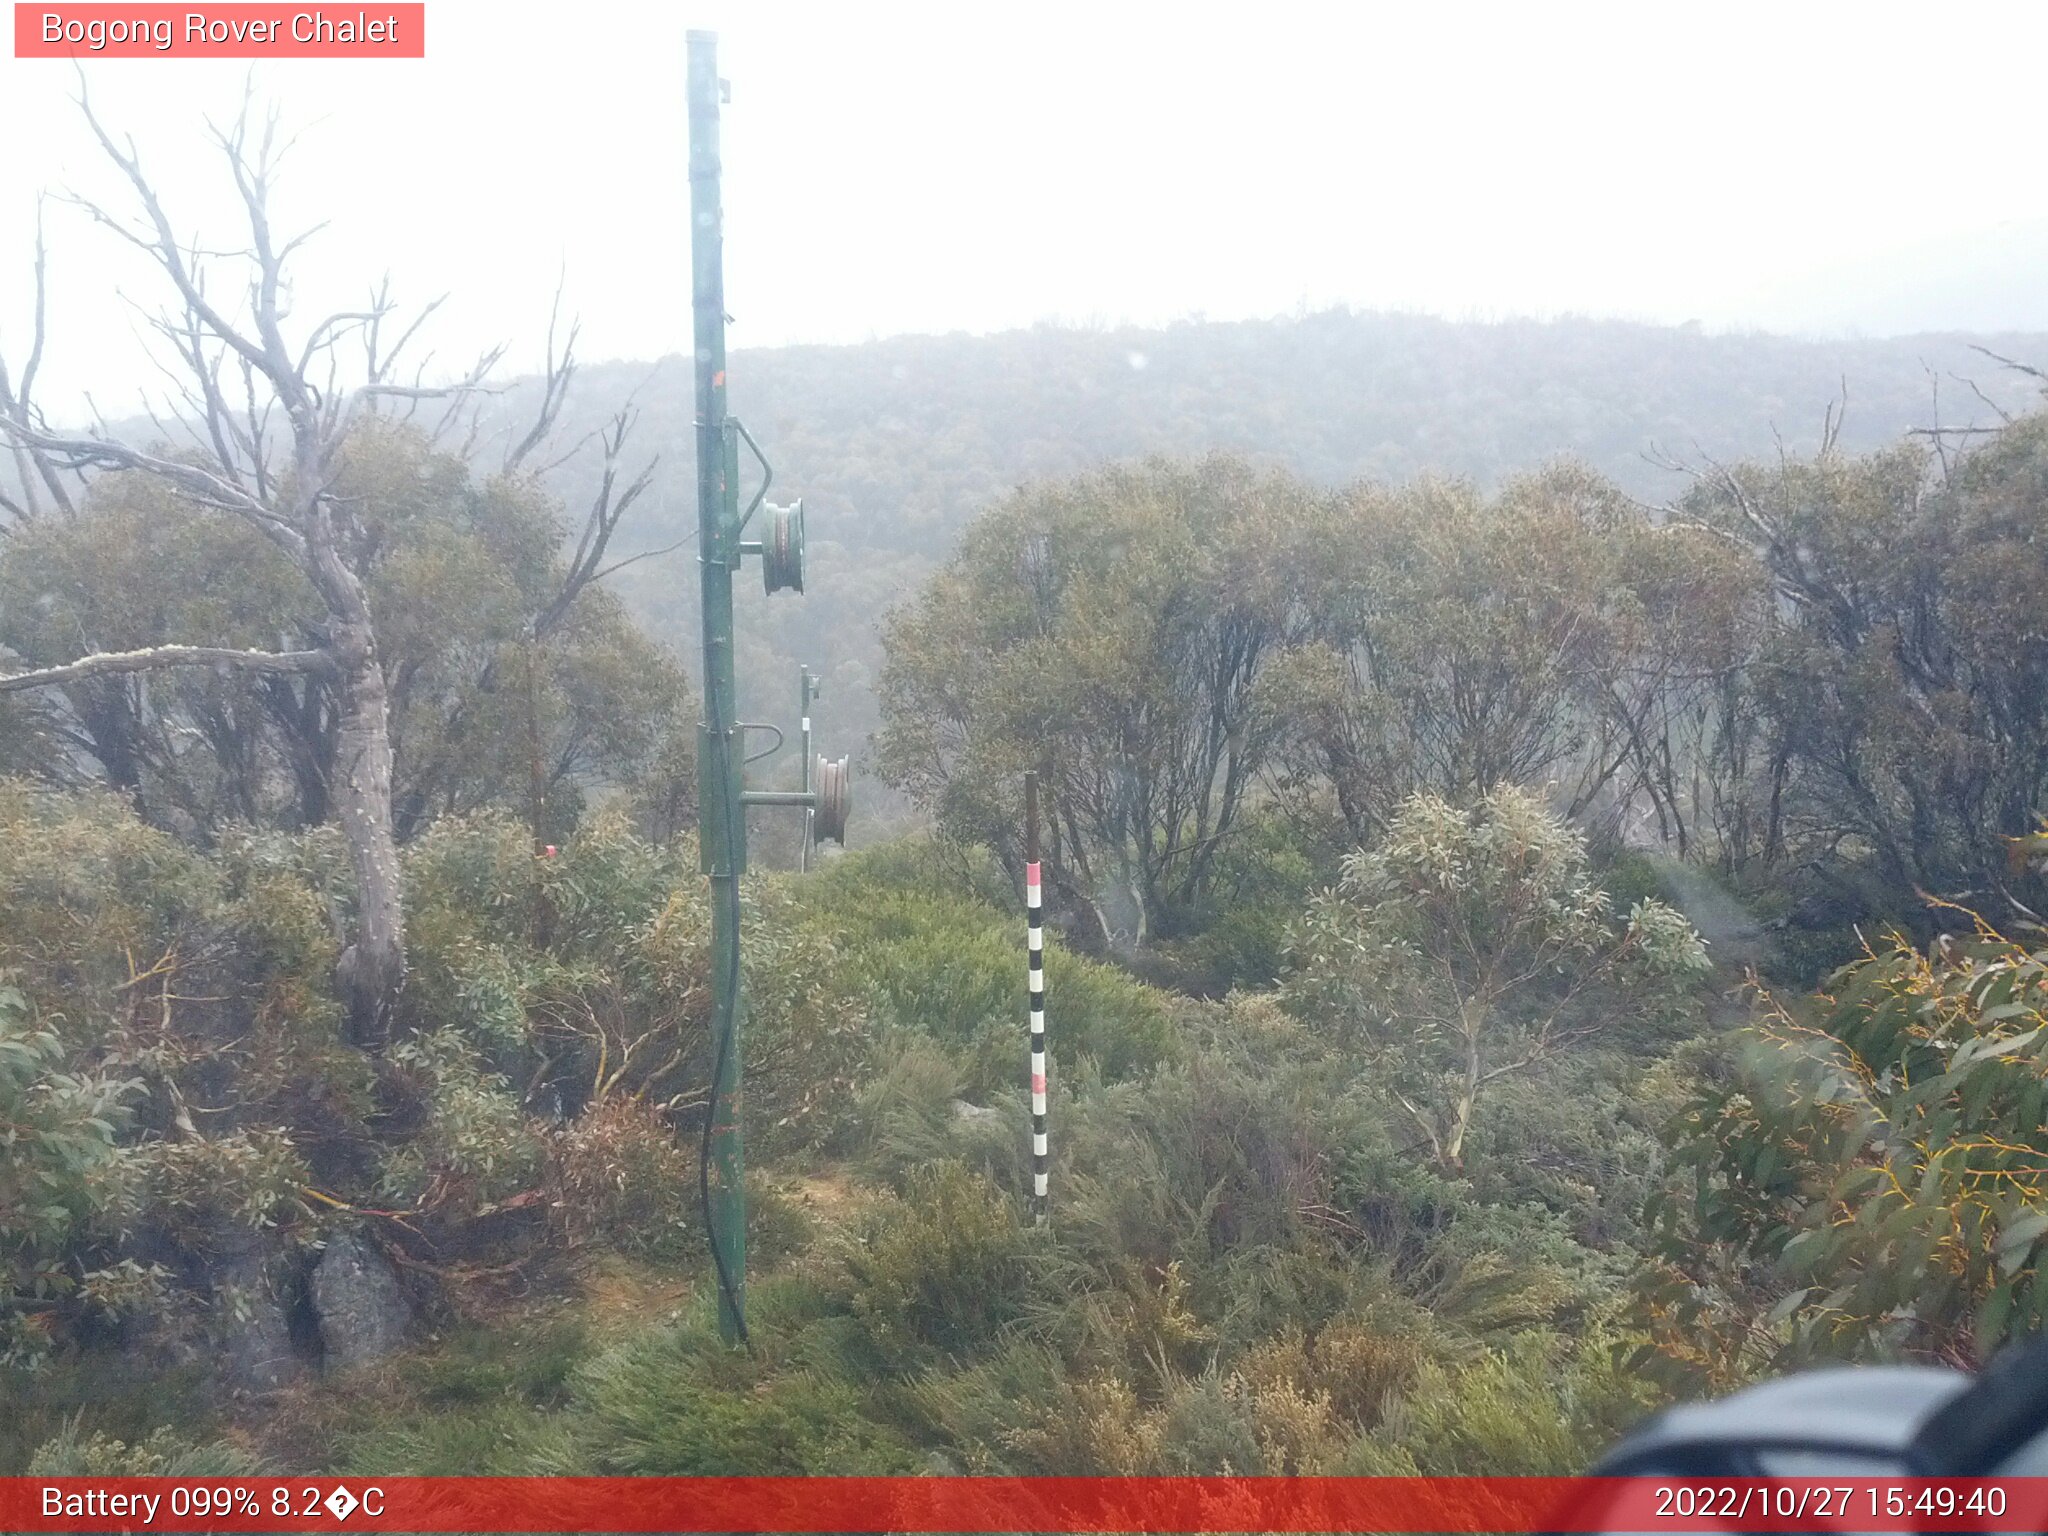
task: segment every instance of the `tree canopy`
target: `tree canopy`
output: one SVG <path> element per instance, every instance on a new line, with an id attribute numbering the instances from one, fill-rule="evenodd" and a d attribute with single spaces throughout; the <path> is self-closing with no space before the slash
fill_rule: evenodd
<path id="1" fill-rule="evenodd" d="M 544 635 L 532 632 L 568 576 L 561 509 L 529 479 L 504 475 L 478 480 L 460 457 L 433 447 L 419 428 L 370 419 L 357 429 L 338 489 L 364 506 L 366 587 L 391 695 L 395 829 L 409 839 L 435 816 L 504 804 L 530 817 L 540 840 L 560 842 L 588 788 L 605 783 L 657 794 L 688 793 L 694 721 L 688 677 L 602 587 L 582 592 Z M 0 550 L 0 641 L 23 667 L 56 666 L 85 650 L 132 651 L 170 636 L 224 646 L 252 646 L 318 635 L 320 613 L 285 561 L 245 528 L 210 515 L 156 482 L 130 477 L 98 481 L 72 515 L 22 526 Z M 71 746 L 42 760 L 43 775 L 58 782 L 101 782 L 128 794 L 151 822 L 212 839 L 231 822 L 307 828 L 328 820 L 339 722 L 332 685 L 324 679 L 202 669 L 85 678 L 50 693 L 40 713 L 46 739 Z"/>

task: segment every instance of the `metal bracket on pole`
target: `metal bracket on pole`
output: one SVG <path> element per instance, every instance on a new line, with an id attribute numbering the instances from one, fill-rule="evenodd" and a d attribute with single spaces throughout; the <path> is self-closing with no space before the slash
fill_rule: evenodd
<path id="1" fill-rule="evenodd" d="M 849 757 L 830 759 L 813 753 L 810 703 L 822 694 L 820 685 L 807 666 L 800 669 L 799 732 L 801 788 L 794 790 L 743 790 L 741 799 L 743 806 L 802 809 L 805 824 L 799 859 L 800 868 L 807 871 L 814 842 L 825 839 L 844 845 L 852 798 Z M 784 741 L 778 728 L 776 747 L 748 757 L 749 764 L 772 755 Z M 749 725 L 750 729 L 775 728 Z"/>
<path id="2" fill-rule="evenodd" d="M 785 738 L 780 727 L 771 723 L 757 722 L 737 722 L 737 729 L 743 733 L 749 730 L 774 732 L 775 739 L 773 743 L 759 751 L 747 755 L 742 762 L 748 765 L 774 755 L 784 746 Z"/>
<path id="3" fill-rule="evenodd" d="M 763 480 L 746 510 L 739 519 L 735 532 L 742 532 L 762 504 L 773 481 L 773 470 L 764 453 L 738 418 L 728 416 L 726 424 L 730 431 L 744 441 L 753 454 L 763 473 Z"/>

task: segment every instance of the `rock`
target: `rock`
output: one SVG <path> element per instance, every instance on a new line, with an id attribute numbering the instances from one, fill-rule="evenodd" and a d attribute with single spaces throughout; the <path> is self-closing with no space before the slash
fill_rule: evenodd
<path id="1" fill-rule="evenodd" d="M 328 1367 L 345 1370 L 379 1361 L 401 1349 L 413 1316 L 411 1304 L 390 1266 L 374 1249 L 354 1236 L 343 1234 L 330 1240 L 312 1272 L 310 1287 L 312 1304 Z"/>
<path id="2" fill-rule="evenodd" d="M 301 1376 L 306 1363 L 295 1347 L 290 1327 L 290 1306 L 285 1287 L 280 1282 L 276 1256 L 257 1248 L 224 1260 L 213 1281 L 218 1335 L 222 1342 L 222 1363 L 233 1384 L 248 1390 L 267 1391 L 281 1387 Z"/>
<path id="3" fill-rule="evenodd" d="M 954 1121 L 966 1124 L 985 1124 L 1001 1121 L 1001 1111 L 991 1107 L 978 1106 L 962 1099 L 956 1099 L 951 1102 Z"/>

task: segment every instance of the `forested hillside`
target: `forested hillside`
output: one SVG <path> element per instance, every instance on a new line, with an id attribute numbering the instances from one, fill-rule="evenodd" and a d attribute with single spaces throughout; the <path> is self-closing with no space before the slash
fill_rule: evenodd
<path id="1" fill-rule="evenodd" d="M 1164 330 L 1043 328 L 993 335 L 903 336 L 843 347 L 746 348 L 744 323 L 734 327 L 732 406 L 769 448 L 778 475 L 773 496 L 804 495 L 814 547 L 805 601 L 743 607 L 753 710 L 784 710 L 799 660 L 824 670 L 833 691 L 819 713 L 842 747 L 858 747 L 875 725 L 876 620 L 942 560 L 961 528 L 994 498 L 1027 480 L 1074 473 L 1108 460 L 1229 450 L 1331 486 L 1362 479 L 1395 484 L 1425 472 L 1470 477 L 1483 488 L 1563 455 L 1583 460 L 1636 498 L 1660 505 L 1684 491 L 1685 478 L 1653 462 L 1661 456 L 1696 463 L 1811 450 L 1847 391 L 1839 443 L 1851 451 L 1892 442 L 1910 429 L 1998 422 L 1971 384 L 2008 409 L 2031 398 L 2030 384 L 1975 348 L 2030 362 L 2048 355 L 2048 336 L 1948 335 L 1825 341 L 1591 320 L 1477 322 L 1335 311 L 1267 321 L 1187 322 Z M 591 432 L 629 394 L 641 409 L 633 447 L 661 457 L 649 498 L 620 536 L 637 549 L 694 536 L 690 374 L 679 357 L 652 364 L 600 364 L 587 369 L 565 411 L 565 427 Z M 622 572 L 617 589 L 659 636 L 690 651 L 696 584 L 687 543 L 677 558 Z M 501 418 L 525 428 L 532 386 L 507 394 Z M 581 492 L 570 471 L 554 483 L 573 505 Z"/>

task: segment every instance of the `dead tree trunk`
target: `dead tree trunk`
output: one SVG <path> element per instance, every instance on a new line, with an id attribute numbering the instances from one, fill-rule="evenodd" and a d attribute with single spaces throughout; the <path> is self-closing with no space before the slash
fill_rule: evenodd
<path id="1" fill-rule="evenodd" d="M 43 349 L 41 222 L 36 237 L 36 321 L 31 351 L 17 383 L 0 360 L 0 438 L 15 454 L 24 488 L 19 499 L 0 497 L 0 514 L 25 523 L 54 509 L 75 510 L 65 475 L 105 471 L 151 475 L 197 506 L 238 520 L 280 550 L 319 597 L 324 613 L 310 627 L 306 651 L 269 652 L 177 643 L 97 656 L 0 678 L 0 693 L 74 684 L 105 690 L 126 674 L 180 666 L 230 667 L 263 678 L 266 707 L 295 731 L 291 764 L 307 821 L 335 817 L 346 844 L 358 901 L 335 973 L 353 1040 L 366 1045 L 388 1040 L 406 969 L 404 896 L 396 847 L 390 683 L 382 667 L 366 583 L 375 541 L 360 507 L 337 491 L 360 414 L 396 399 L 409 415 L 419 401 L 455 398 L 442 430 L 463 410 L 501 354 L 488 352 L 462 382 L 439 387 L 398 380 L 398 359 L 437 303 L 428 305 L 392 343 L 383 330 L 396 308 L 379 287 L 363 309 L 329 314 L 289 340 L 288 260 L 312 232 L 279 242 L 271 227 L 270 195 L 279 152 L 274 115 L 252 136 L 249 110 L 217 140 L 246 217 L 248 245 L 229 257 L 178 234 L 141 166 L 133 139 L 115 142 L 81 96 L 86 122 L 134 195 L 133 218 L 73 198 L 97 223 L 145 254 L 169 284 L 173 301 L 152 324 L 170 357 L 158 360 L 176 384 L 169 413 L 190 441 L 164 451 L 143 452 L 107 433 L 51 432 L 31 396 Z M 635 558 L 604 564 L 617 522 L 651 482 L 652 465 L 622 486 L 621 455 L 633 418 L 629 405 L 598 438 L 605 453 L 601 483 L 559 591 L 527 626 L 532 643 L 561 623 L 581 592 Z M 541 408 L 534 426 L 506 455 L 508 472 L 550 436 L 572 374 L 575 330 L 557 355 L 558 293 Z M 342 382 L 341 343 L 363 348 L 357 380 Z M 242 262 L 238 277 L 208 285 L 206 263 Z M 247 294 L 246 310 L 218 308 L 208 292 Z"/>
<path id="2" fill-rule="evenodd" d="M 244 523 L 284 552 L 322 601 L 326 614 L 310 650 L 278 653 L 169 644 L 0 677 L 0 693 L 179 666 L 218 666 L 269 674 L 301 674 L 310 695 L 324 678 L 339 700 L 337 749 L 326 795 L 343 831 L 356 888 L 356 914 L 335 973 L 354 1040 L 365 1045 L 386 1039 L 405 974 L 403 895 L 394 834 L 389 706 L 364 579 L 370 555 L 360 511 L 335 492 L 356 418 L 383 396 L 415 401 L 474 391 L 497 354 L 487 355 L 463 383 L 438 389 L 393 382 L 393 366 L 418 322 L 391 346 L 381 345 L 381 329 L 394 308 L 380 289 L 365 309 L 329 315 L 289 343 L 287 260 L 308 236 L 276 241 L 268 207 L 278 151 L 274 116 L 252 142 L 248 112 L 218 140 L 247 219 L 247 319 L 232 319 L 209 299 L 201 243 L 180 238 L 143 170 L 133 140 L 116 143 L 81 99 L 89 126 L 134 193 L 137 217 L 125 218 L 78 199 L 94 221 L 145 253 L 168 281 L 175 299 L 154 324 L 176 361 L 165 370 L 179 382 L 173 410 L 193 439 L 185 449 L 144 453 L 103 430 L 74 435 L 49 430 L 28 393 L 42 348 L 39 233 L 35 351 L 18 387 L 0 370 L 0 432 L 54 496 L 63 491 L 62 470 L 142 473 L 165 482 L 194 503 Z M 338 385 L 338 344 L 348 337 L 364 348 L 363 378 L 351 389 Z M 25 502 L 2 509 L 27 518 L 37 510 Z"/>
<path id="3" fill-rule="evenodd" d="M 351 1035 L 360 1044 L 389 1038 L 391 1009 L 405 976 L 404 907 L 392 810 L 392 754 L 386 684 L 365 609 L 360 624 L 349 625 L 333 644 L 340 667 L 341 716 L 331 799 L 347 845 L 359 901 L 354 936 L 340 957 L 336 976 L 348 1007 Z"/>

